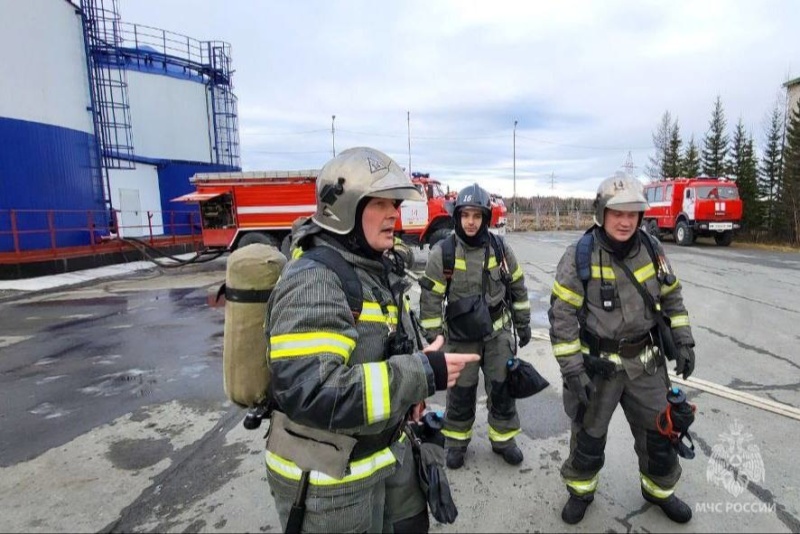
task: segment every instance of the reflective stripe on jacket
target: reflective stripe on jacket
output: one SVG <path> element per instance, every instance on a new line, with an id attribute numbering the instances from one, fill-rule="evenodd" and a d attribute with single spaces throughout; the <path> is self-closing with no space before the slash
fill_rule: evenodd
<path id="1" fill-rule="evenodd" d="M 272 390 L 280 409 L 291 420 L 310 427 L 358 437 L 378 434 L 397 428 L 411 406 L 435 392 L 433 373 L 425 355 L 420 352 L 394 355 L 387 360 L 384 350 L 389 333 L 396 330 L 398 322 L 398 307 L 386 285 L 399 280 L 392 272 L 388 279 L 383 263 L 362 258 L 337 247 L 341 255 L 353 265 L 362 285 L 364 304 L 359 320 L 355 322 L 337 275 L 321 264 L 294 260 L 285 268 L 269 302 L 268 356 L 272 373 Z M 268 456 L 268 466 L 288 477 L 294 472 L 292 458 L 273 457 Z M 403 313 L 401 319 L 413 341 L 414 334 L 408 313 Z M 375 464 L 379 469 L 390 465 L 378 450 Z M 322 239 L 314 237 L 315 246 L 332 246 Z"/>
<path id="2" fill-rule="evenodd" d="M 591 259 L 591 277 L 587 284 L 586 327 L 598 337 L 614 340 L 638 338 L 655 325 L 655 316 L 625 273 L 611 258 L 611 252 L 595 228 L 594 243 Z M 578 314 L 584 304 L 584 289 L 576 267 L 576 242 L 569 246 L 559 262 L 551 295 L 550 320 L 550 333 L 552 348 L 562 367 L 582 364 L 580 333 Z M 679 280 L 670 286 L 662 286 L 659 282 L 650 256 L 645 246 L 638 242 L 623 262 L 661 306 L 667 317 L 678 319 L 672 322 L 673 334 L 677 344 L 694 344 L 687 312 L 683 302 Z M 602 307 L 600 296 L 601 279 L 615 287 L 614 309 L 606 312 Z M 662 247 L 659 243 L 656 250 L 658 255 L 665 255 Z"/>
<path id="3" fill-rule="evenodd" d="M 427 331 L 429 339 L 442 333 L 444 328 L 442 307 L 446 286 L 446 280 L 444 275 L 441 244 L 437 243 L 430 252 L 424 276 L 427 281 L 421 283 L 420 310 L 421 326 Z M 482 293 L 482 280 L 486 251 L 485 247 L 469 247 L 456 236 L 455 263 L 448 298 L 452 301 Z M 509 288 L 512 322 L 518 327 L 527 326 L 530 322 L 530 304 L 523 271 L 512 250 L 503 239 L 508 276 L 510 280 Z M 500 304 L 507 290 L 501 278 L 501 267 L 497 262 L 493 246 L 489 245 L 488 277 L 486 294 L 489 306 L 494 307 Z M 495 331 L 510 326 L 506 318 L 493 326 Z"/>

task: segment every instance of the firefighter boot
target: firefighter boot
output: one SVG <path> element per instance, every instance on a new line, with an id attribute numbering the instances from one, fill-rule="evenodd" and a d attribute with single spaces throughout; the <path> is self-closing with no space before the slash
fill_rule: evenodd
<path id="1" fill-rule="evenodd" d="M 466 447 L 451 447 L 447 449 L 446 464 L 449 469 L 457 469 L 461 468 L 464 464 L 464 460 L 466 451 Z"/>
<path id="2" fill-rule="evenodd" d="M 510 465 L 516 465 L 520 464 L 523 460 L 523 453 L 516 444 L 511 444 L 513 445 L 507 447 L 501 448 L 496 448 L 492 445 L 492 450 L 494 453 L 502 455 L 503 459 Z"/>
<path id="3" fill-rule="evenodd" d="M 692 517 L 692 512 L 691 507 L 673 494 L 665 499 L 658 499 L 650 495 L 643 490 L 642 494 L 645 500 L 660 507 L 668 518 L 677 523 L 686 523 L 690 521 Z"/>
<path id="4" fill-rule="evenodd" d="M 561 516 L 563 521 L 568 524 L 577 524 L 583 519 L 587 508 L 593 501 L 593 494 L 589 494 L 584 496 L 578 496 L 570 493 L 569 499 L 562 510 Z"/>

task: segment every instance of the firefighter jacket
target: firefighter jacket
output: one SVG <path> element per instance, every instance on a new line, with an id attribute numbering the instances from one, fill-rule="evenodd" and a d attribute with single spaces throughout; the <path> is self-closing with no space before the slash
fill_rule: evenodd
<path id="1" fill-rule="evenodd" d="M 587 283 L 587 295 L 584 294 L 584 288 L 576 267 L 576 252 L 577 242 L 569 246 L 558 264 L 552 292 L 549 316 L 551 326 L 550 334 L 553 351 L 565 376 L 581 370 L 583 366 L 582 352 L 588 352 L 588 348 L 581 340 L 579 320 L 579 312 L 586 314 L 585 326 L 593 336 L 609 340 L 637 339 L 647 334 L 656 324 L 656 318 L 632 282 L 612 257 L 611 249 L 595 227 L 593 249 L 591 255 L 591 276 Z M 637 279 L 661 306 L 664 315 L 670 319 L 673 336 L 676 344 L 694 346 L 687 310 L 683 303 L 680 281 L 675 277 L 674 283 L 667 285 L 659 282 L 656 268 L 645 245 L 638 241 L 623 261 Z M 601 303 L 600 288 L 603 282 L 613 285 L 614 306 L 612 311 L 604 310 Z M 654 243 L 656 255 L 668 271 L 672 272 L 660 243 Z M 632 372 L 625 363 L 626 372 Z"/>
<path id="2" fill-rule="evenodd" d="M 487 302 L 492 313 L 493 331 L 486 339 L 494 338 L 501 330 L 510 328 L 512 322 L 517 329 L 530 325 L 530 304 L 522 268 L 518 263 L 512 250 L 503 239 L 496 239 L 502 246 L 506 265 L 499 264 L 493 247 L 489 243 L 476 247 L 470 247 L 454 234 L 449 239 L 456 238 L 455 261 L 447 300 L 453 302 L 465 297 L 481 294 L 485 261 L 488 255 L 488 273 L 486 289 Z M 444 310 L 443 306 L 447 284 L 444 272 L 441 241 L 430 252 L 424 276 L 420 280 L 421 291 L 420 302 L 420 324 L 425 331 L 427 340 L 432 340 L 438 335 L 444 333 Z"/>
<path id="3" fill-rule="evenodd" d="M 320 431 L 349 436 L 357 441 L 346 475 L 342 478 L 311 470 L 311 484 L 330 486 L 352 481 L 362 485 L 391 474 L 396 459 L 388 445 L 396 442 L 409 408 L 435 392 L 434 374 L 427 357 L 416 345 L 414 332 L 405 303 L 398 303 L 388 284 L 405 283 L 380 261 L 365 259 L 314 235 L 314 246 L 334 246 L 344 259 L 353 266 L 362 286 L 363 310 L 355 321 L 339 279 L 333 271 L 319 263 L 293 260 L 286 267 L 272 294 L 268 319 L 268 354 L 272 375 L 271 389 L 279 410 L 291 421 L 293 432 L 300 426 L 312 429 L 309 435 L 318 436 Z M 271 454 L 268 442 L 267 464 L 270 469 L 289 479 L 299 480 L 301 457 L 308 458 L 313 444 L 309 442 L 309 448 L 300 447 L 288 455 Z M 387 356 L 385 349 L 390 333 L 396 332 L 400 319 L 411 339 L 409 353 Z M 315 438 L 320 443 L 335 441 Z"/>

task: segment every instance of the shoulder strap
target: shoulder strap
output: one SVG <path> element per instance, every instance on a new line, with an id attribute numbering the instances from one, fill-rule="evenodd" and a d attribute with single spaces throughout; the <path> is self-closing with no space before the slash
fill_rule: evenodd
<path id="1" fill-rule="evenodd" d="M 583 286 L 585 295 L 589 279 L 591 278 L 591 259 L 594 243 L 593 229 L 589 229 L 579 240 L 576 247 L 576 269 Z"/>
<path id="2" fill-rule="evenodd" d="M 643 284 L 638 281 L 635 276 L 623 261 L 619 261 L 612 254 L 611 258 L 623 271 L 640 294 L 645 302 L 658 319 L 662 319 L 663 315 L 660 305 L 656 302 L 654 297 L 647 291 Z M 656 274 L 658 271 L 658 265 L 654 249 L 654 245 L 649 234 L 640 229 L 640 239 L 643 243 L 649 254 L 653 263 Z"/>
<path id="3" fill-rule="evenodd" d="M 443 272 L 446 282 L 444 297 L 447 298 L 454 271 L 456 246 L 455 235 L 453 234 L 441 241 L 442 257 Z"/>
<path id="4" fill-rule="evenodd" d="M 655 238 L 643 230 L 639 229 L 639 233 L 640 239 L 643 243 L 648 252 L 655 269 L 657 273 L 659 268 L 657 255 L 655 251 L 655 245 L 654 241 Z"/>
<path id="5" fill-rule="evenodd" d="M 445 239 L 441 241 L 443 272 L 443 273 L 448 284 L 452 278 L 455 264 L 455 252 L 456 246 L 454 233 L 452 234 Z"/>
<path id="6" fill-rule="evenodd" d="M 503 237 L 490 232 L 489 235 L 492 246 L 494 251 L 495 257 L 497 264 L 507 270 L 507 267 L 505 259 L 505 247 Z"/>
<path id="7" fill-rule="evenodd" d="M 301 260 L 305 259 L 321 263 L 337 275 L 344 289 L 348 304 L 355 320 L 358 320 L 363 308 L 363 292 L 362 285 L 352 265 L 343 258 L 342 255 L 332 248 L 327 246 L 317 246 L 303 253 Z"/>

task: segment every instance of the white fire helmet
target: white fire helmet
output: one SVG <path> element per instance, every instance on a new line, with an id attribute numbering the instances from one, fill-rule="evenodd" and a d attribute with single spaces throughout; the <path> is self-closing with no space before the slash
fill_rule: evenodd
<path id="1" fill-rule="evenodd" d="M 400 201 L 405 200 L 425 201 L 425 199 L 399 165 L 383 152 L 368 147 L 358 147 L 343 151 L 324 165 L 320 172 L 316 182 L 316 192 L 317 208 L 312 218 L 317 225 L 334 233 L 344 235 L 352 231 L 356 225 L 355 217 L 359 202 L 366 197 L 388 198 Z"/>
<path id="2" fill-rule="evenodd" d="M 619 171 L 613 176 L 606 179 L 599 185 L 594 203 L 594 222 L 599 226 L 603 226 L 605 209 L 611 209 L 629 212 L 643 212 L 649 207 L 643 191 L 643 184 L 637 179 Z"/>

